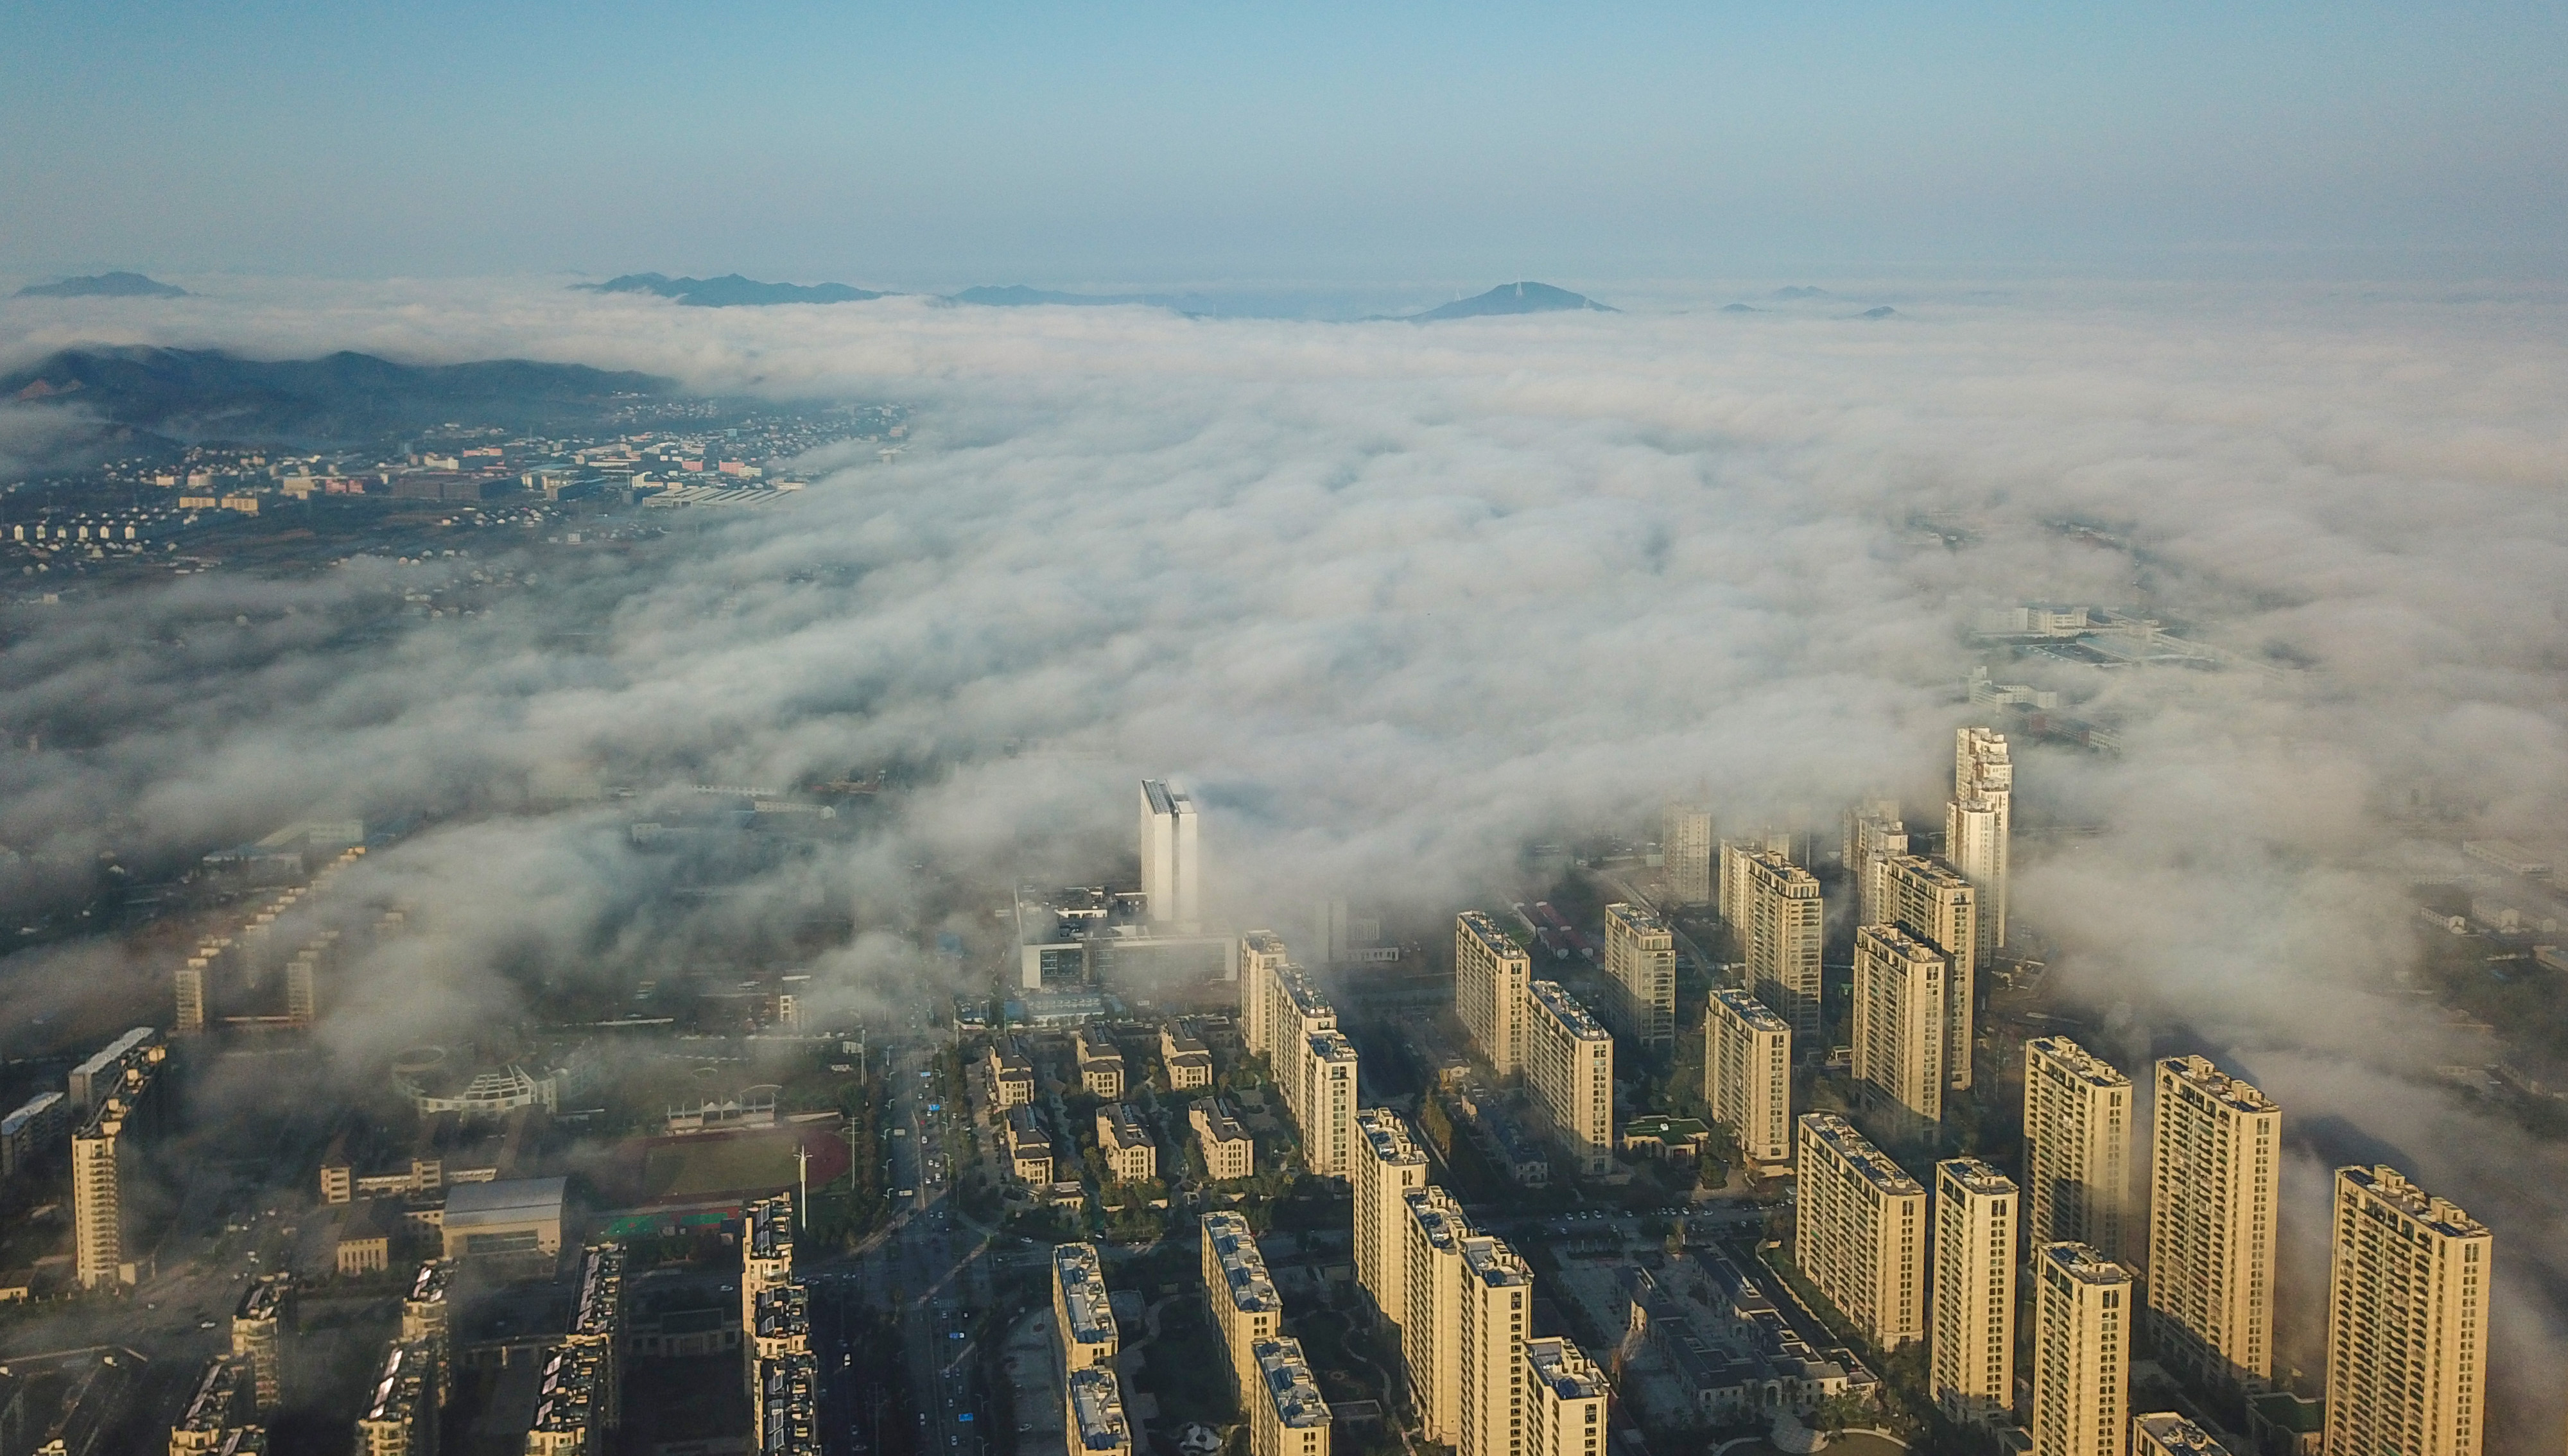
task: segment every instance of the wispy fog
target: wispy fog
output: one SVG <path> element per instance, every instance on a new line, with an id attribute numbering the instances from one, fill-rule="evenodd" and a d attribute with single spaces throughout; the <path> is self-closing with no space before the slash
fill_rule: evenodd
<path id="1" fill-rule="evenodd" d="M 2120 725 L 2121 755 L 2020 746 L 2017 910 L 2085 1001 L 2229 1059 L 2283 1101 L 2288 1124 L 2343 1118 L 2499 1230 L 2501 1450 L 2556 1448 L 2568 1235 L 2554 1220 L 2560 1154 L 2433 1086 L 2431 1068 L 2490 1056 L 2393 983 L 2416 945 L 2401 842 L 2416 832 L 2551 838 L 2568 784 L 2567 356 L 2556 299 L 2036 291 L 2007 296 L 1882 289 L 1897 317 L 1852 319 L 1875 295 L 1732 314 L 1718 294 L 1655 310 L 1436 326 L 1207 322 L 1141 309 L 969 310 L 914 302 L 716 312 L 525 285 L 357 290 L 240 284 L 234 294 L 145 307 L 0 305 L 0 364 L 76 341 L 219 345 L 280 356 L 348 346 L 426 362 L 513 355 L 649 371 L 710 391 L 902 401 L 914 409 L 907 454 L 810 461 L 813 488 L 772 510 L 672 512 L 670 540 L 620 555 L 472 533 L 470 565 L 363 561 L 290 585 L 219 572 L 129 597 L 21 611 L 0 663 L 0 841 L 29 856 L 187 855 L 317 813 L 444 820 L 375 863 L 430 933 L 381 963 L 330 1033 L 352 1051 L 430 1038 L 511 1004 L 531 978 L 645 974 L 826 900 L 876 934 L 818 968 L 844 1006 L 929 976 L 911 946 L 944 915 L 913 863 L 990 879 L 1100 876 L 1124 850 L 1136 774 L 1181 780 L 1205 807 L 1211 894 L 1234 923 L 1295 923 L 1321 894 L 1431 907 L 1518 886 L 1527 841 L 1646 826 L 1668 795 L 1703 795 L 1726 826 L 1786 819 L 1821 828 L 1856 794 L 1898 793 L 1926 821 L 1941 803 L 1979 607 L 2047 599 L 2141 611 L 2288 673 L 2051 674 L 2070 710 Z M 788 784 L 895 760 L 943 765 L 884 831 L 759 875 L 747 895 L 683 904 L 624 829 L 672 784 Z M 401 584 L 475 567 L 533 579 L 482 615 L 354 637 Z M 51 952 L 0 986 L 0 1016 L 62 1002 L 80 961 Z M 633 787 L 639 797 L 518 817 L 562 773 Z M 2284 1217 L 2306 1283 L 2324 1203 L 2298 1194 Z M 0 456 L 43 444 L 16 414 L 0 418 Z"/>

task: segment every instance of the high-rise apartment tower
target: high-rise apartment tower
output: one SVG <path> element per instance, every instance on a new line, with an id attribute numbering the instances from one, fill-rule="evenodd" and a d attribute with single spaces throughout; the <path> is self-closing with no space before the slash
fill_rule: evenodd
<path id="1" fill-rule="evenodd" d="M 1736 857 L 1740 885 L 1736 903 L 1740 919 L 1733 924 L 1744 958 L 1746 983 L 1753 994 L 1791 1026 L 1798 1037 L 1815 1038 L 1821 1031 L 1821 957 L 1824 917 L 1818 880 L 1777 852 L 1766 850 Z"/>
<path id="2" fill-rule="evenodd" d="M 2062 1242 L 2041 1246 L 2032 1262 L 2035 1329 L 2029 1432 L 2034 1456 L 2123 1456 L 2126 1451 L 2128 1370 L 2131 1356 L 2133 1292 L 2130 1273 L 2084 1245 Z"/>
<path id="3" fill-rule="evenodd" d="M 1428 1159 L 1399 1114 L 1387 1107 L 1360 1110 L 1355 1117 L 1353 1248 L 1358 1283 L 1371 1300 L 1378 1314 L 1397 1326 L 1406 1313 L 1407 1194 L 1427 1186 Z"/>
<path id="4" fill-rule="evenodd" d="M 1670 902 L 1679 905 L 1710 904 L 1714 897 L 1715 847 L 1713 817 L 1708 810 L 1692 805 L 1669 805 L 1664 812 L 1662 828 L 1663 864 Z"/>
<path id="5" fill-rule="evenodd" d="M 1972 1085 L 1978 941 L 1977 888 L 1964 876 L 1939 859 L 1902 855 L 1885 860 L 1880 869 L 1884 920 L 1941 952 L 1949 963 L 1945 978 L 1947 1016 L 1944 1039 L 1947 1087 L 1964 1090 Z"/>
<path id="6" fill-rule="evenodd" d="M 1662 1051 L 1673 1047 L 1676 1022 L 1676 972 L 1673 936 L 1666 924 L 1643 907 L 1619 903 L 1605 907 L 1605 966 L 1609 996 L 1605 1007 L 1615 1027 L 1645 1051 Z"/>
<path id="7" fill-rule="evenodd" d="M 1888 925 L 1865 925 L 1856 930 L 1851 1003 L 1852 1074 L 1929 1128 L 1940 1122 L 1946 1081 L 1944 1063 L 1946 959 L 1937 949 Z"/>
<path id="8" fill-rule="evenodd" d="M 2375 1456 L 2388 1451 L 2409 1456 L 2478 1456 L 2485 1414 L 2492 1243 L 2488 1229 L 2451 1203 L 2428 1195 L 2388 1166 L 2342 1168 L 2336 1178 L 2324 1442 L 2325 1456 Z"/>
<path id="9" fill-rule="evenodd" d="M 1455 1013 L 1482 1054 L 1501 1077 L 1518 1071 L 1524 1052 L 1525 1004 L 1531 969 L 1530 957 L 1481 912 L 1467 911 L 1457 915 L 1454 960 Z"/>
<path id="10" fill-rule="evenodd" d="M 2130 1204 L 2130 1149 L 2134 1107 L 2130 1079 L 2067 1036 L 2048 1036 L 2026 1042 L 2024 1111 L 2025 1227 L 2029 1247 L 2056 1242 L 2081 1242 L 2118 1260 L 2133 1234 Z"/>
<path id="11" fill-rule="evenodd" d="M 1855 896 L 1857 925 L 1892 921 L 1880 879 L 1888 859 L 1908 854 L 1909 839 L 1896 800 L 1868 800 L 1860 803 L 1848 811 L 1842 857 Z"/>
<path id="12" fill-rule="evenodd" d="M 2012 766 L 2007 738 L 1989 728 L 1965 728 L 1957 730 L 1955 795 L 1947 804 L 1945 858 L 1980 889 L 1979 916 L 1980 961 L 1984 965 L 2006 942 L 2011 825 Z"/>
<path id="13" fill-rule="evenodd" d="M 1580 1176 L 1599 1177 L 1612 1172 L 1614 1139 L 1612 1115 L 1614 1044 L 1610 1034 L 1553 981 L 1530 982 L 1526 1002 L 1525 1080 Z"/>
<path id="14" fill-rule="evenodd" d="M 1879 1347 L 1889 1351 L 1926 1335 L 1928 1200 L 1925 1189 L 1839 1115 L 1814 1112 L 1799 1118 L 1798 1204 L 1792 1257 L 1805 1277 Z"/>
<path id="15" fill-rule="evenodd" d="M 1754 1164 L 1776 1168 L 1789 1162 L 1792 1154 L 1790 1026 L 1742 989 L 1717 988 L 1707 1008 L 1704 1096 L 1712 1118 L 1730 1132 L 1743 1158 Z"/>
<path id="16" fill-rule="evenodd" d="M 2159 1361 L 2214 1389 L 2261 1390 L 2270 1376 L 2280 1153 L 2280 1108 L 2254 1086 L 2224 1074 L 2200 1056 L 2180 1056 L 2157 1062 L 2146 1290 L 2150 1335 Z"/>
<path id="17" fill-rule="evenodd" d="M 2013 1408 L 2016 1320 L 2016 1232 L 2021 1203 L 2017 1186 L 1992 1165 L 1977 1159 L 1957 1158 L 1936 1165 L 1933 1291 L 1929 1306 L 1931 1323 L 1930 1378 L 1934 1399 L 1950 1418 L 1963 1423 L 1990 1423 Z"/>
<path id="18" fill-rule="evenodd" d="M 1190 797 L 1158 780 L 1140 781 L 1139 841 L 1142 884 L 1146 915 L 1152 923 L 1195 924 L 1200 923 L 1200 859 L 1197 815 Z"/>

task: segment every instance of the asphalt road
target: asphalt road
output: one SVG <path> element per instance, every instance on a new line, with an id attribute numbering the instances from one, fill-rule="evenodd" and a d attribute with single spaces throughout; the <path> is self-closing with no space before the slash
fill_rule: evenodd
<path id="1" fill-rule="evenodd" d="M 891 1231 L 843 1274 L 831 1276 L 835 1308 L 822 1365 L 835 1375 L 828 1424 L 831 1450 L 871 1450 L 854 1389 L 869 1382 L 855 1369 L 845 1330 L 850 1304 L 891 1310 L 898 1322 L 915 1439 L 922 1456 L 985 1456 L 990 1443 L 1009 1450 L 1013 1439 L 986 1432 L 988 1413 L 976 1407 L 969 1314 L 990 1300 L 983 1231 L 965 1221 L 949 1199 L 952 1170 L 945 1165 L 945 1139 L 950 1126 L 968 1123 L 968 1113 L 936 1103 L 931 1088 L 932 1044 L 893 1052 L 891 1142 L 896 1213 Z"/>

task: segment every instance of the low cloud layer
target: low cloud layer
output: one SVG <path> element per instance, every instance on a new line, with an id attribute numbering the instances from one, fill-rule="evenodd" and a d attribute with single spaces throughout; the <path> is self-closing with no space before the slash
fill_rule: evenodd
<path id="1" fill-rule="evenodd" d="M 0 306 L 0 365 L 76 340 L 221 345 L 283 356 L 350 346 L 428 362 L 510 355 L 648 370 L 712 391 L 910 403 L 913 448 L 897 462 L 819 459 L 802 500 L 742 515 L 682 512 L 673 539 L 630 559 L 475 539 L 472 567 L 535 577 L 482 617 L 417 622 L 360 651 L 347 638 L 432 567 L 365 561 L 292 585 L 218 574 L 36 616 L 0 659 L 0 729 L 46 746 L 0 758 L 0 840 L 24 852 L 189 851 L 314 813 L 451 817 L 378 864 L 444 949 L 385 969 L 335 1034 L 352 1053 L 435 1036 L 521 996 L 527 974 L 639 975 L 816 903 L 846 906 L 870 937 L 818 969 L 850 1007 L 932 975 L 909 947 L 952 915 L 915 864 L 1003 881 L 1089 875 L 1124 846 L 1135 774 L 1178 778 L 1207 806 L 1213 896 L 1236 922 L 1293 924 L 1326 893 L 1429 906 L 1515 886 L 1528 839 L 1644 825 L 1668 795 L 1703 795 L 1727 825 L 1828 821 L 1855 795 L 1895 793 L 1929 821 L 1943 796 L 1975 609 L 2037 598 L 2142 610 L 2293 674 L 2061 675 L 2047 684 L 2123 728 L 2120 757 L 2020 748 L 2021 820 L 2103 830 L 2025 839 L 2015 904 L 2075 996 L 2236 1058 L 2300 1119 L 2346 1118 L 2499 1228 L 2502 1449 L 2554 1449 L 2568 1243 L 2541 1210 L 2557 1151 L 2426 1085 L 2433 1065 L 2485 1054 L 2391 985 L 2413 951 L 2398 816 L 2426 807 L 2457 831 L 2546 839 L 2567 788 L 2567 364 L 2555 299 L 1897 293 L 1901 318 L 1660 311 L 1412 326 L 1201 322 L 1141 309 L 966 310 L 911 301 L 721 314 L 515 285 L 262 289 L 152 309 Z M 621 829 L 669 784 L 788 782 L 896 759 L 943 766 L 877 834 L 758 871 L 742 897 L 684 905 Z M 636 786 L 641 803 L 527 814 L 528 785 L 570 766 Z M 8 1007 L 58 1003 L 52 959 L 0 987 Z M 2323 1238 L 2324 1206 L 2295 1197 L 2291 1237 Z"/>

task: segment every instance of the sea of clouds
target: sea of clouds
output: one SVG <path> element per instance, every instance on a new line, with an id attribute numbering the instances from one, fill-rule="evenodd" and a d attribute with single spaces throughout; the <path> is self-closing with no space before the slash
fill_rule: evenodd
<path id="1" fill-rule="evenodd" d="M 352 1063 L 516 1006 L 531 976 L 663 969 L 810 903 L 848 906 L 863 934 L 816 968 L 837 1007 L 873 1006 L 938 974 L 915 946 L 958 915 L 929 881 L 1096 880 L 1127 846 L 1135 775 L 1176 778 L 1205 804 L 1212 894 L 1231 922 L 1296 926 L 1318 896 L 1426 909 L 1522 890 L 1528 841 L 1650 828 L 1671 795 L 1706 799 L 1726 828 L 1784 821 L 1823 831 L 1855 796 L 1898 795 L 1916 824 L 1939 824 L 1976 610 L 2028 599 L 2141 609 L 2289 671 L 2041 677 L 2123 734 L 2119 756 L 2020 744 L 2017 916 L 2099 1022 L 2215 1054 L 2336 1141 L 2300 1144 L 2286 1211 L 2285 1354 L 2318 1369 L 2328 1153 L 2379 1146 L 2499 1232 L 2499 1450 L 2555 1449 L 2568 1305 L 2568 1237 L 2552 1197 L 2568 1158 L 2433 1080 L 2433 1067 L 2499 1054 L 2395 985 L 2415 957 L 2414 837 L 2554 839 L 2568 777 L 2567 355 L 2554 296 L 2041 287 L 1986 293 L 1880 288 L 1899 316 L 1861 321 L 1838 299 L 1733 314 L 1680 287 L 1653 309 L 1416 326 L 1197 320 L 1149 309 L 968 309 L 903 298 L 824 308 L 702 310 L 520 281 L 362 285 L 183 279 L 207 296 L 161 303 L 0 302 L 0 370 L 74 343 L 169 343 L 296 358 L 348 347 L 420 363 L 517 356 L 649 371 L 710 393 L 896 401 L 913 411 L 903 455 L 850 447 L 802 462 L 812 488 L 772 510 L 681 513 L 671 540 L 621 556 L 471 533 L 472 567 L 535 578 L 484 614 L 351 642 L 385 592 L 461 566 L 365 561 L 289 582 L 224 571 L 18 616 L 0 656 L 0 729 L 41 746 L 0 757 L 0 841 L 25 854 L 197 853 L 303 816 L 429 814 L 433 826 L 368 869 L 427 929 L 366 970 L 329 1033 Z M 879 832 L 758 875 L 742 896 L 673 904 L 671 859 L 634 850 L 628 804 L 525 811 L 529 784 L 570 766 L 650 794 L 688 781 L 784 784 L 900 757 L 945 765 Z M 31 952 L 0 976 L 0 1015 L 73 1007 L 106 949 Z M 59 447 L 61 422 L 22 406 L 0 414 L 0 464 Z"/>

